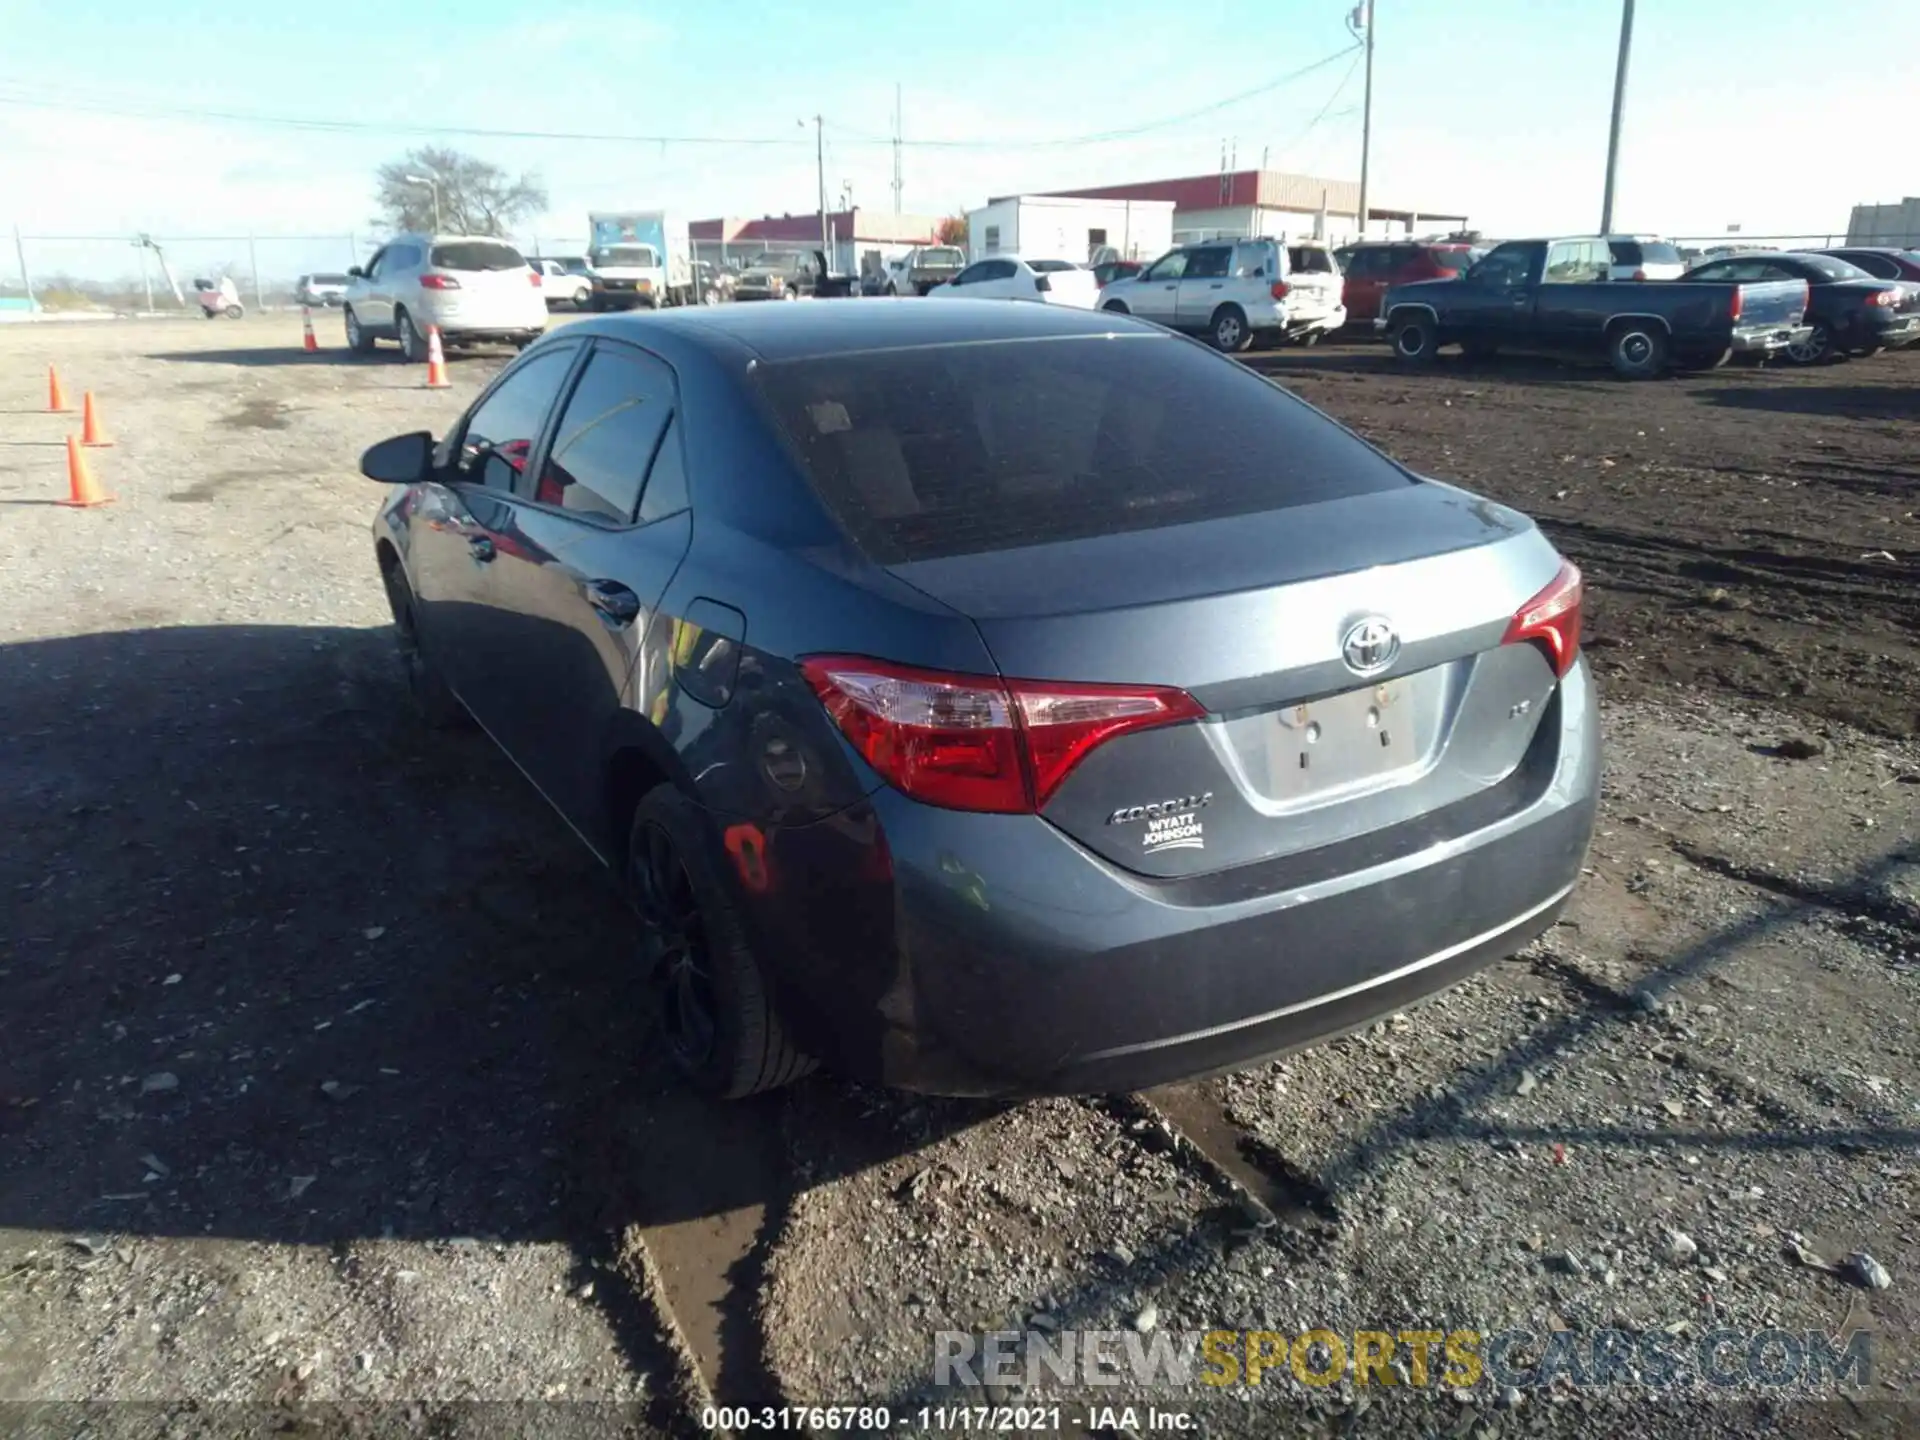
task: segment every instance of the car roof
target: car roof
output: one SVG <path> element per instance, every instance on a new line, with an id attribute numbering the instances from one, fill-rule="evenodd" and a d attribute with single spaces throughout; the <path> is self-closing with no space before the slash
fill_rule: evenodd
<path id="1" fill-rule="evenodd" d="M 552 332 L 555 336 L 594 334 L 627 340 L 662 353 L 688 348 L 719 357 L 742 348 L 773 362 L 867 351 L 1128 334 L 1163 338 L 1166 333 L 1124 317 L 1072 307 L 1014 304 L 1002 301 L 957 299 L 939 305 L 906 298 L 811 301 L 799 305 L 751 304 L 675 308 L 659 312 L 630 312 L 573 323 Z"/>

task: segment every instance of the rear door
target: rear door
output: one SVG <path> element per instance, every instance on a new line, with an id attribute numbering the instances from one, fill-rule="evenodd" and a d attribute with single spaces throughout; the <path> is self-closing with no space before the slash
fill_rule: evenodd
<path id="1" fill-rule="evenodd" d="M 1381 297 L 1386 287 L 1387 273 L 1386 260 L 1388 252 L 1383 247 L 1359 246 L 1351 252 L 1344 266 L 1343 297 L 1350 319 L 1356 321 L 1371 320 L 1378 316 Z"/>
<path id="2" fill-rule="evenodd" d="M 512 500 L 501 508 L 478 621 L 484 631 L 488 728 L 539 788 L 584 835 L 600 834 L 604 743 L 660 596 L 688 546 L 691 522 L 675 376 L 663 360 L 635 346 L 596 339 L 535 462 L 517 476 Z"/>
<path id="3" fill-rule="evenodd" d="M 974 619 L 1001 674 L 1045 681 L 1180 687 L 1201 703 L 1206 719 L 1122 735 L 1090 750 L 1042 807 L 1045 819 L 1125 870 L 1184 877 L 1297 855 L 1402 825 L 1494 791 L 1487 807 L 1532 783 L 1535 737 L 1553 751 L 1556 669 L 1541 647 L 1502 643 L 1517 612 L 1558 574 L 1561 560 L 1522 516 L 1412 476 L 1313 409 L 1232 362 L 1158 335 L 1120 335 L 858 355 L 764 367 L 763 383 L 826 501 L 862 550 L 895 575 Z"/>
<path id="4" fill-rule="evenodd" d="M 383 330 L 392 324 L 391 293 L 386 287 L 390 253 L 394 247 L 388 246 L 378 250 L 363 268 L 363 278 L 354 286 L 351 298 L 355 313 L 363 329 Z"/>
<path id="5" fill-rule="evenodd" d="M 1174 327 L 1195 334 L 1206 330 L 1225 296 L 1235 248 L 1230 244 L 1193 245 L 1188 251 L 1185 270 L 1177 285 Z"/>
<path id="6" fill-rule="evenodd" d="M 1289 247 L 1289 318 L 1302 319 L 1318 319 L 1326 316 L 1341 304 L 1341 280 L 1328 250 L 1318 245 L 1295 245 Z"/>
<path id="7" fill-rule="evenodd" d="M 1635 292 L 1625 287 L 1612 296 L 1602 287 L 1611 284 L 1613 261 L 1608 243 L 1597 238 L 1553 242 L 1549 245 L 1537 298 L 1534 332 L 1540 348 L 1563 353 L 1583 353 L 1601 349 L 1609 316 L 1633 311 Z"/>

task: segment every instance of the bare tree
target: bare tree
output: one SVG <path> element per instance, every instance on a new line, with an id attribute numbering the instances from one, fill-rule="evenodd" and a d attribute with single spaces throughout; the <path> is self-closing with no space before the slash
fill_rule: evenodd
<path id="1" fill-rule="evenodd" d="M 434 231 L 471 235 L 504 236 L 516 221 L 545 211 L 549 193 L 537 175 L 528 172 L 513 178 L 496 165 L 448 148 L 426 145 L 376 170 L 376 200 L 382 212 L 373 224 L 393 230 Z M 425 177 L 431 186 L 409 177 Z"/>

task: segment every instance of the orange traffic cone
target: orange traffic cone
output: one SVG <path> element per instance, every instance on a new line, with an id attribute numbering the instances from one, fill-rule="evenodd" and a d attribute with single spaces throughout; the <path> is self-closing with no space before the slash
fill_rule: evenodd
<path id="1" fill-rule="evenodd" d="M 72 407 L 68 402 L 56 367 L 49 364 L 49 395 L 48 412 L 53 413 L 70 413 Z"/>
<path id="2" fill-rule="evenodd" d="M 303 332 L 303 348 L 308 353 L 316 353 L 318 349 L 317 341 L 312 323 L 310 307 L 303 305 L 302 310 Z"/>
<path id="3" fill-rule="evenodd" d="M 424 388 L 451 388 L 451 383 L 447 370 L 441 338 L 437 325 L 431 325 L 428 334 L 428 373 Z"/>
<path id="4" fill-rule="evenodd" d="M 63 503 L 74 507 L 89 508 L 111 503 L 114 497 L 107 495 L 93 478 L 77 437 L 69 435 L 66 440 L 70 486 L 70 498 Z"/>
<path id="5" fill-rule="evenodd" d="M 105 432 L 99 420 L 93 395 L 90 390 L 83 394 L 83 428 L 81 443 L 84 447 L 97 448 L 110 447 L 115 443 Z"/>

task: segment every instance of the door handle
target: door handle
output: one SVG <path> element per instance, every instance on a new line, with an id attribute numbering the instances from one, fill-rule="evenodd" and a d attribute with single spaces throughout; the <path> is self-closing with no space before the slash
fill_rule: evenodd
<path id="1" fill-rule="evenodd" d="M 1224 288 L 1224 282 L 1212 282 L 1209 288 L 1215 290 Z"/>
<path id="2" fill-rule="evenodd" d="M 496 547 L 491 538 L 481 535 L 468 538 L 468 546 L 471 557 L 478 563 L 492 562 L 496 555 Z"/>
<path id="3" fill-rule="evenodd" d="M 638 617 L 641 607 L 638 596 L 628 587 L 616 581 L 597 579 L 584 582 L 583 591 L 589 604 L 596 610 L 604 622 L 613 628 L 624 628 Z"/>

